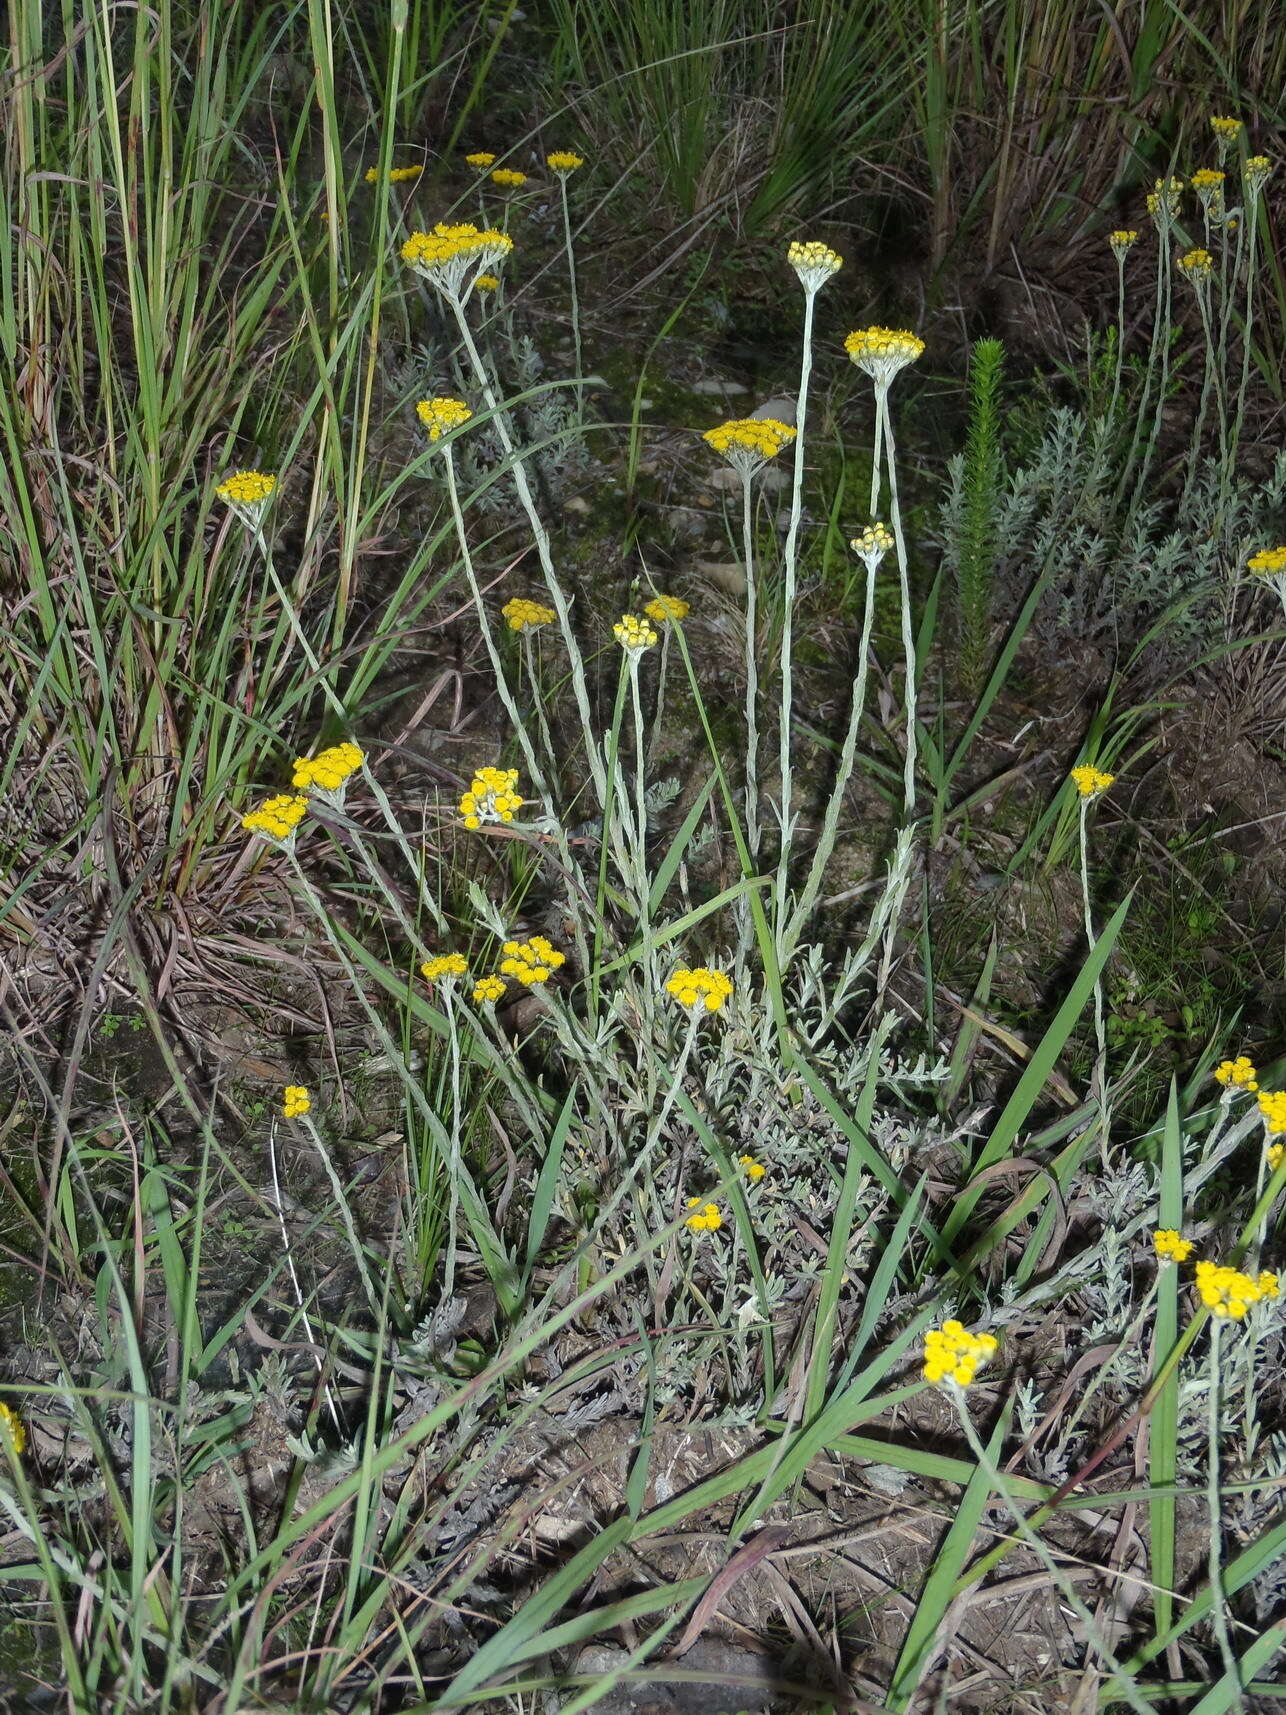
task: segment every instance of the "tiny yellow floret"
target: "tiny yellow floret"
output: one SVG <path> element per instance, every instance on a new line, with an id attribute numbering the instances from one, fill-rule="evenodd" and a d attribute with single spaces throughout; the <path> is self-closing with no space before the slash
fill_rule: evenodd
<path id="1" fill-rule="evenodd" d="M 560 176 L 564 176 L 579 169 L 585 164 L 583 158 L 571 151 L 554 151 L 547 155 L 546 163 L 550 171 Z"/>
<path id="2" fill-rule="evenodd" d="M 734 992 L 730 977 L 720 970 L 703 967 L 692 969 L 680 966 L 665 984 L 666 991 L 684 1008 L 690 1010 L 703 1008 L 707 1012 L 719 1011 Z"/>
<path id="3" fill-rule="evenodd" d="M 523 172 L 518 170 L 505 168 L 498 168 L 491 172 L 490 176 L 493 182 L 502 187 L 515 188 L 522 186 L 527 182 L 527 175 Z"/>
<path id="4" fill-rule="evenodd" d="M 452 978 L 463 978 L 467 973 L 467 961 L 463 955 L 457 953 L 438 955 L 422 963 L 421 974 L 427 982 L 432 983 L 440 980 Z"/>
<path id="5" fill-rule="evenodd" d="M 702 1203 L 700 1198 L 695 1197 L 688 1200 L 687 1207 L 695 1212 L 686 1218 L 686 1226 L 695 1231 L 716 1231 L 722 1227 L 723 1222 L 717 1205 L 711 1202 Z"/>
<path id="6" fill-rule="evenodd" d="M 748 1154 L 744 1154 L 738 1157 L 738 1164 L 743 1170 L 750 1181 L 757 1182 L 765 1176 L 766 1172 L 764 1165 Z"/>
<path id="7" fill-rule="evenodd" d="M 459 811 L 468 829 L 475 832 L 485 823 L 511 823 L 524 801 L 515 790 L 519 771 L 487 767 L 476 771 L 469 790 L 459 800 Z"/>
<path id="8" fill-rule="evenodd" d="M 1114 783 L 1116 777 L 1089 765 L 1080 765 L 1070 770 L 1070 777 L 1082 799 L 1092 799 L 1107 791 Z"/>
<path id="9" fill-rule="evenodd" d="M 1214 1080 L 1229 1091 L 1242 1090 L 1253 1093 L 1258 1090 L 1256 1067 L 1247 1056 L 1241 1055 L 1234 1059 L 1225 1060 L 1216 1067 L 1213 1073 Z"/>
<path id="10" fill-rule="evenodd" d="M 466 163 L 478 170 L 485 170 L 491 168 L 494 164 L 496 157 L 494 153 L 483 151 L 477 151 L 465 155 Z"/>
<path id="11" fill-rule="evenodd" d="M 1265 1153 L 1267 1165 L 1270 1171 L 1275 1173 L 1286 1159 L 1286 1144 L 1277 1143 L 1268 1146 Z"/>
<path id="12" fill-rule="evenodd" d="M 644 605 L 643 612 L 646 616 L 657 624 L 678 623 L 685 619 L 690 611 L 690 604 L 679 598 L 662 593 Z"/>
<path id="13" fill-rule="evenodd" d="M 537 935 L 526 941 L 508 941 L 503 944 L 503 955 L 499 968 L 502 974 L 514 978 L 526 987 L 547 982 L 552 973 L 566 962 L 566 956 L 552 946 L 547 938 Z"/>
<path id="14" fill-rule="evenodd" d="M 335 793 L 363 765 L 364 755 L 358 746 L 348 741 L 339 745 L 327 748 L 311 758 L 296 757 L 291 785 L 298 789 L 314 787 Z"/>
<path id="15" fill-rule="evenodd" d="M 473 414 L 472 410 L 460 400 L 450 397 L 437 397 L 416 402 L 416 413 L 431 443 L 436 443 L 445 434 L 469 421 Z"/>
<path id="16" fill-rule="evenodd" d="M 974 1335 L 956 1319 L 945 1321 L 942 1328 L 927 1331 L 924 1338 L 925 1351 L 922 1375 L 927 1382 L 941 1384 L 950 1381 L 964 1387 L 972 1383 L 978 1369 L 992 1357 L 998 1348 L 998 1340 L 991 1334 Z"/>
<path id="17" fill-rule="evenodd" d="M 26 1444 L 26 1430 L 21 1418 L 7 1404 L 0 1402 L 0 1427 L 7 1436 L 9 1445 L 16 1458 L 22 1455 Z"/>
<path id="18" fill-rule="evenodd" d="M 1195 1247 L 1193 1241 L 1183 1239 L 1176 1229 L 1162 1229 L 1154 1232 L 1153 1237 L 1154 1246 L 1159 1259 L 1179 1263 L 1185 1261 Z"/>
<path id="19" fill-rule="evenodd" d="M 308 1113 L 311 1108 L 311 1101 L 308 1090 L 301 1086 L 286 1086 L 283 1093 L 283 1104 L 282 1113 L 285 1118 L 294 1118 Z"/>
<path id="20" fill-rule="evenodd" d="M 257 809 L 241 817 L 241 825 L 248 831 L 258 833 L 275 841 L 284 842 L 291 838 L 308 809 L 308 799 L 302 795 L 281 794 L 268 798 Z"/>
<path id="21" fill-rule="evenodd" d="M 1257 1102 L 1268 1136 L 1279 1136 L 1286 1132 L 1286 1091 L 1260 1091 L 1257 1096 Z"/>
<path id="22" fill-rule="evenodd" d="M 516 632 L 532 629 L 551 623 L 556 619 L 556 613 L 552 608 L 529 599 L 514 597 L 500 609 L 509 629 Z"/>
<path id="23" fill-rule="evenodd" d="M 480 1005 L 494 1005 L 504 998 L 506 986 L 502 977 L 495 975 L 482 977 L 475 985 L 472 992 L 473 1003 Z"/>

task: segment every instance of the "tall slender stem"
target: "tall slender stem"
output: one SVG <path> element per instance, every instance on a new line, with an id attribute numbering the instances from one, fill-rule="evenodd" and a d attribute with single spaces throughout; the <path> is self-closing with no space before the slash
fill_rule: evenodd
<path id="1" fill-rule="evenodd" d="M 882 437 L 887 463 L 890 497 L 890 520 L 894 537 L 900 584 L 902 638 L 905 658 L 905 696 L 907 731 L 904 767 L 904 801 L 906 818 L 914 816 L 916 799 L 915 780 L 917 760 L 917 663 L 910 590 L 908 560 L 901 518 L 897 481 L 895 444 L 888 404 L 888 385 L 877 386 L 878 417 L 882 422 Z"/>
<path id="2" fill-rule="evenodd" d="M 757 654 L 757 598 L 754 553 L 751 476 L 742 470 L 743 557 L 746 586 L 745 644 L 747 749 L 746 754 L 746 810 L 747 848 L 753 864 L 758 867 L 759 834 L 757 753 L 758 749 L 757 703 L 758 689 Z"/>
<path id="3" fill-rule="evenodd" d="M 577 427 L 583 426 L 584 380 L 582 346 L 577 276 L 570 218 L 566 173 L 561 173 L 559 177 L 571 303 L 575 364 L 577 412 Z"/>
<path id="4" fill-rule="evenodd" d="M 1233 1649 L 1228 1623 L 1227 1598 L 1223 1583 L 1221 1546 L 1222 1520 L 1220 1489 L 1220 1350 L 1221 1320 L 1213 1316 L 1210 1321 L 1207 1432 L 1207 1499 L 1209 1515 L 1209 1553 L 1208 1557 L 1211 1609 L 1217 1641 L 1225 1672 L 1237 1688 L 1235 1706 L 1244 1709 L 1239 1662 Z"/>

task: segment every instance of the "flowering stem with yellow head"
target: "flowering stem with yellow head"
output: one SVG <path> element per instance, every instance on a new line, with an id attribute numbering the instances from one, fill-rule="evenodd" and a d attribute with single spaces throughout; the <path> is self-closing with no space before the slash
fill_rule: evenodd
<path id="1" fill-rule="evenodd" d="M 1246 295 L 1242 334 L 1243 342 L 1242 365 L 1233 422 L 1230 461 L 1235 461 L 1243 420 L 1248 389 L 1253 341 L 1256 254 L 1262 186 L 1271 169 L 1267 157 L 1253 156 L 1247 159 L 1243 168 L 1244 207 L 1242 224 L 1246 229 Z M 1240 246 L 1240 226 L 1238 236 Z"/>
<path id="2" fill-rule="evenodd" d="M 568 185 L 569 171 L 556 171 L 560 188 L 560 196 L 568 271 L 574 351 L 577 428 L 583 427 L 584 409 L 584 378 L 581 324 L 578 293 L 578 285 L 569 204 Z"/>
<path id="3" fill-rule="evenodd" d="M 878 411 L 883 420 L 883 444 L 887 460 L 890 505 L 889 510 L 899 574 L 902 640 L 905 660 L 906 747 L 904 761 L 904 813 L 909 820 L 914 814 L 916 801 L 917 733 L 917 663 L 907 554 L 901 519 L 897 483 L 895 442 L 888 405 L 888 386 L 878 393 Z"/>

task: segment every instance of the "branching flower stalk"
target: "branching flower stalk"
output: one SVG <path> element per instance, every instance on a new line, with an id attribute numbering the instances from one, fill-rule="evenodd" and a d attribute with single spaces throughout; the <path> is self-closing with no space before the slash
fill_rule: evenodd
<path id="1" fill-rule="evenodd" d="M 1179 259 L 1179 270 L 1192 287 L 1197 302 L 1203 330 L 1205 355 L 1202 386 L 1197 415 L 1190 443 L 1185 490 L 1190 490 L 1196 478 L 1205 424 L 1212 390 L 1215 394 L 1219 431 L 1220 470 L 1227 469 L 1227 413 L 1212 321 L 1210 297 L 1214 262 L 1207 249 L 1189 251 Z"/>
<path id="2" fill-rule="evenodd" d="M 1157 290 L 1154 308 L 1153 332 L 1149 349 L 1144 388 L 1132 444 L 1122 472 L 1122 493 L 1130 474 L 1138 444 L 1140 429 L 1147 415 L 1158 352 L 1160 357 L 1159 390 L 1142 462 L 1130 504 L 1131 516 L 1136 512 L 1144 494 L 1165 409 L 1169 380 L 1172 304 L 1172 279 L 1170 235 L 1183 187 L 1183 180 L 1172 178 L 1156 180 L 1156 189 L 1146 199 L 1158 236 Z"/>

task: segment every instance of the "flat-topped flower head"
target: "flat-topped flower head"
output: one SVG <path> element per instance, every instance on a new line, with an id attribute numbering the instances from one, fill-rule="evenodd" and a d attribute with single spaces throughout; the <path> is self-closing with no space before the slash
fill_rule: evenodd
<path id="1" fill-rule="evenodd" d="M 1286 574 L 1286 546 L 1260 549 L 1247 560 L 1248 571 L 1268 579 Z"/>
<path id="2" fill-rule="evenodd" d="M 498 276 L 491 274 L 483 274 L 478 276 L 474 283 L 474 289 L 479 292 L 488 293 L 498 290 L 500 283 Z"/>
<path id="3" fill-rule="evenodd" d="M 1214 1069 L 1213 1078 L 1230 1094 L 1237 1091 L 1257 1092 L 1258 1088 L 1256 1068 L 1248 1056 L 1241 1055 L 1233 1059 L 1225 1059 Z"/>
<path id="4" fill-rule="evenodd" d="M 466 163 L 478 171 L 486 171 L 494 165 L 496 158 L 495 153 L 484 151 L 476 151 L 465 155 Z"/>
<path id="5" fill-rule="evenodd" d="M 513 241 L 507 234 L 490 228 L 481 230 L 471 223 L 450 224 L 438 223 L 431 232 L 413 232 L 401 247 L 401 259 L 424 279 L 451 300 L 464 298 L 479 274 L 492 271 L 513 250 Z"/>
<path id="6" fill-rule="evenodd" d="M 717 1205 L 711 1202 L 704 1202 L 698 1196 L 687 1200 L 688 1209 L 694 1211 L 686 1219 L 686 1224 L 692 1231 L 717 1231 L 723 1226 L 722 1218 Z"/>
<path id="7" fill-rule="evenodd" d="M 878 390 L 885 391 L 902 368 L 918 360 L 925 348 L 924 341 L 908 330 L 896 330 L 878 326 L 852 331 L 845 339 L 845 348 L 852 362 L 872 379 Z"/>
<path id="8" fill-rule="evenodd" d="M 1181 178 L 1173 176 L 1167 178 L 1160 178 L 1155 181 L 1155 190 L 1147 196 L 1147 210 L 1160 230 L 1165 231 L 1171 222 L 1179 213 L 1184 182 Z"/>
<path id="9" fill-rule="evenodd" d="M 725 972 L 716 969 L 704 967 L 693 968 L 679 967 L 665 984 L 666 992 L 677 1001 L 680 1006 L 690 1011 L 716 1012 L 721 1009 L 733 993 L 733 984 Z"/>
<path id="10" fill-rule="evenodd" d="M 1116 229 L 1109 234 L 1109 243 L 1118 262 L 1123 263 L 1128 252 L 1138 240 L 1139 234 L 1137 229 Z"/>
<path id="11" fill-rule="evenodd" d="M 647 649 L 655 645 L 659 640 L 658 634 L 648 620 L 637 615 L 626 613 L 613 625 L 614 636 L 630 658 L 636 659 Z"/>
<path id="12" fill-rule="evenodd" d="M 510 940 L 504 943 L 499 970 L 503 975 L 513 977 L 525 987 L 547 983 L 551 974 L 566 962 L 566 955 L 554 948 L 547 938 L 537 935 L 525 941 Z"/>
<path id="13" fill-rule="evenodd" d="M 886 554 L 895 547 L 894 536 L 884 523 L 878 521 L 864 528 L 860 535 L 850 540 L 850 548 L 866 565 L 869 572 L 874 572 Z"/>
<path id="14" fill-rule="evenodd" d="M 1218 1265 L 1211 1261 L 1199 1261 L 1196 1265 L 1196 1285 L 1201 1300 L 1216 1318 L 1238 1320 L 1244 1317 L 1250 1305 L 1267 1298 L 1277 1298 L 1279 1291 L 1277 1276 L 1271 1271 L 1264 1271 L 1256 1278 L 1231 1267 Z"/>
<path id="15" fill-rule="evenodd" d="M 1217 169 L 1203 168 L 1193 173 L 1190 182 L 1200 201 L 1205 212 L 1210 219 L 1216 221 L 1222 220 L 1224 212 L 1224 194 L 1225 172 Z"/>
<path id="16" fill-rule="evenodd" d="M 497 168 L 490 173 L 491 180 L 499 186 L 506 188 L 517 188 L 527 183 L 527 175 L 520 170 L 504 168 Z"/>
<path id="17" fill-rule="evenodd" d="M 427 983 L 432 983 L 465 977 L 467 973 L 467 961 L 463 955 L 455 953 L 436 956 L 420 964 L 421 974 Z"/>
<path id="18" fill-rule="evenodd" d="M 1286 1144 L 1277 1143 L 1266 1146 L 1265 1157 L 1269 1171 L 1275 1172 L 1279 1169 L 1286 1158 Z"/>
<path id="19" fill-rule="evenodd" d="M 497 975 L 488 975 L 478 980 L 472 991 L 472 999 L 476 1005 L 493 1006 L 503 999 L 506 989 L 505 979 Z"/>
<path id="20" fill-rule="evenodd" d="M 972 1334 L 956 1319 L 945 1321 L 941 1328 L 927 1331 L 924 1338 L 925 1347 L 923 1373 L 925 1381 L 939 1385 L 950 1381 L 964 1388 L 972 1383 L 977 1372 L 998 1350 L 998 1340 L 991 1334 Z"/>
<path id="21" fill-rule="evenodd" d="M 648 618 L 658 624 L 681 623 L 690 613 L 690 604 L 680 598 L 664 594 L 659 594 L 644 605 L 643 612 Z"/>
<path id="22" fill-rule="evenodd" d="M 1195 1247 L 1193 1241 L 1183 1239 L 1176 1229 L 1162 1229 L 1154 1232 L 1153 1241 L 1157 1257 L 1160 1261 L 1184 1262 Z"/>
<path id="23" fill-rule="evenodd" d="M 387 177 L 390 183 L 408 182 L 417 178 L 423 173 L 423 164 L 417 164 L 394 168 L 390 168 Z M 365 181 L 372 184 L 378 182 L 381 176 L 379 169 L 376 165 L 368 169 L 365 175 Z"/>
<path id="24" fill-rule="evenodd" d="M 315 788 L 330 793 L 338 793 L 350 777 L 362 767 L 365 755 L 357 745 L 347 741 L 339 745 L 327 748 L 311 758 L 297 757 L 294 762 L 292 785 L 297 789 Z"/>
<path id="25" fill-rule="evenodd" d="M 243 816 L 240 821 L 243 828 L 279 844 L 291 842 L 299 825 L 308 810 L 308 800 L 304 795 L 279 794 L 266 799 L 259 807 Z"/>
<path id="26" fill-rule="evenodd" d="M 1286 1091 L 1257 1091 L 1257 1104 L 1268 1135 L 1276 1136 L 1286 1133 Z M 1256 1085 L 1249 1085 L 1248 1088 L 1258 1089 Z"/>
<path id="27" fill-rule="evenodd" d="M 1266 155 L 1249 156 L 1243 165 L 1243 183 L 1248 195 L 1252 200 L 1257 197 L 1272 169 L 1272 163 Z"/>
<path id="28" fill-rule="evenodd" d="M 15 1457 L 22 1455 L 26 1444 L 26 1429 L 19 1416 L 6 1403 L 0 1403 L 0 1434 L 5 1437 Z"/>
<path id="29" fill-rule="evenodd" d="M 742 1154 L 737 1159 L 737 1164 L 743 1171 L 747 1179 L 756 1184 L 765 1177 L 766 1171 L 764 1165 L 748 1154 Z"/>
<path id="30" fill-rule="evenodd" d="M 1115 776 L 1100 770 L 1090 765 L 1079 765 L 1070 771 L 1070 776 L 1081 799 L 1090 800 L 1102 795 L 1114 784 Z"/>
<path id="31" fill-rule="evenodd" d="M 282 1113 L 285 1118 L 299 1117 L 309 1112 L 312 1104 L 308 1090 L 301 1086 L 285 1086 L 283 1093 Z"/>
<path id="32" fill-rule="evenodd" d="M 1221 157 L 1238 141 L 1243 127 L 1242 121 L 1238 117 L 1212 115 L 1209 122 L 1219 148 Z"/>
<path id="33" fill-rule="evenodd" d="M 437 443 L 444 435 L 468 422 L 473 416 L 472 409 L 458 399 L 443 396 L 417 401 L 416 414 L 431 443 Z"/>
<path id="34" fill-rule="evenodd" d="M 556 610 L 532 600 L 514 597 L 502 607 L 501 612 L 509 628 L 515 632 L 532 630 L 551 623 L 556 619 Z"/>
<path id="35" fill-rule="evenodd" d="M 842 257 L 835 251 L 820 241 L 794 241 L 788 247 L 787 260 L 796 273 L 807 294 L 815 294 L 843 265 Z"/>
<path id="36" fill-rule="evenodd" d="M 216 487 L 215 492 L 243 521 L 252 527 L 258 526 L 277 485 L 277 476 L 254 470 L 239 470 L 228 476 Z"/>
<path id="37" fill-rule="evenodd" d="M 549 170 L 561 178 L 565 178 L 585 165 L 583 157 L 571 151 L 561 150 L 549 153 L 546 157 L 546 164 Z"/>
<path id="38" fill-rule="evenodd" d="M 712 449 L 720 454 L 747 479 L 796 439 L 796 429 L 780 420 L 771 418 L 730 419 L 703 433 L 703 439 Z"/>
<path id="39" fill-rule="evenodd" d="M 515 791 L 519 771 L 486 767 L 475 772 L 470 788 L 460 799 L 459 810 L 467 829 L 475 831 L 485 824 L 510 824 L 524 801 Z"/>
<path id="40" fill-rule="evenodd" d="M 1206 248 L 1196 247 L 1180 256 L 1177 263 L 1180 273 L 1196 288 L 1204 287 L 1209 281 L 1213 270 L 1213 259 L 1210 252 Z"/>

